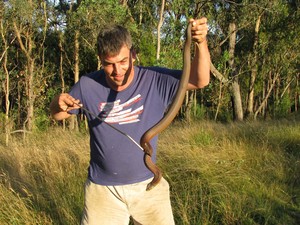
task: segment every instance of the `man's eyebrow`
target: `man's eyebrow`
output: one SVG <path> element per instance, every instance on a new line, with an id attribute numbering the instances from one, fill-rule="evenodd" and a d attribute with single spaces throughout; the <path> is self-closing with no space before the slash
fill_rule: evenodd
<path id="1" fill-rule="evenodd" d="M 114 62 L 104 59 L 103 62 L 108 64 L 112 64 L 116 63 L 127 60 L 130 58 L 127 56 L 125 57 L 120 60 L 116 62 Z"/>

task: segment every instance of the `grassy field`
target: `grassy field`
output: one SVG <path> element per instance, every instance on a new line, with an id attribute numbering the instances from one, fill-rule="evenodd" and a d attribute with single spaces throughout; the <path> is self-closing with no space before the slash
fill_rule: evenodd
<path id="1" fill-rule="evenodd" d="M 300 121 L 295 119 L 267 122 L 222 124 L 218 123 L 201 121 L 191 124 L 175 123 L 160 135 L 158 160 L 158 164 L 162 170 L 165 177 L 170 182 L 173 208 L 177 225 L 225 224 L 227 225 L 270 224 L 293 225 L 300 224 Z M 89 158 L 89 143 L 87 135 L 55 129 L 42 133 L 28 135 L 25 141 L 20 137 L 15 136 L 8 146 L 4 145 L 4 136 L 0 136 L 0 224 L 6 225 L 39 224 L 51 224 L 72 225 L 79 224 L 83 202 L 83 187 L 86 177 Z"/>

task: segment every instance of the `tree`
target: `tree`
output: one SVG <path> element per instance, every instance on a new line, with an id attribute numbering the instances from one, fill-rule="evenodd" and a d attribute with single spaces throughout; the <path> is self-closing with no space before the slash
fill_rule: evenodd
<path id="1" fill-rule="evenodd" d="M 160 11 L 159 15 L 159 19 L 157 27 L 157 48 L 156 59 L 159 60 L 160 56 L 160 50 L 161 46 L 160 44 L 161 28 L 163 24 L 164 18 L 164 10 L 165 0 L 162 0 L 161 3 Z"/>
<path id="2" fill-rule="evenodd" d="M 34 126 L 34 106 L 36 98 L 42 93 L 45 87 L 44 82 L 45 78 L 43 77 L 44 73 L 44 44 L 46 36 L 47 24 L 46 2 L 41 3 L 37 1 L 32 0 L 21 6 L 20 2 L 16 1 L 9 1 L 11 5 L 6 7 L 6 11 L 9 16 L 8 20 L 11 20 L 11 29 L 13 30 L 16 41 L 17 51 L 24 57 L 19 61 L 21 64 L 24 76 L 26 99 L 26 104 L 27 114 L 24 122 L 28 130 L 32 130 Z"/>
<path id="3" fill-rule="evenodd" d="M 254 34 L 253 49 L 253 56 L 251 60 L 250 59 L 251 65 L 251 74 L 249 83 L 248 98 L 245 116 L 250 118 L 253 117 L 254 101 L 254 89 L 257 76 L 258 62 L 258 48 L 259 34 L 259 30 L 261 22 L 261 18 L 263 14 L 263 11 L 257 18 L 255 26 Z"/>
<path id="4" fill-rule="evenodd" d="M 10 44 L 8 41 L 7 33 L 9 33 L 8 28 L 8 22 L 9 21 L 5 20 L 4 16 L 1 16 L 0 19 L 0 29 L 2 44 L 2 53 L 0 58 L 0 62 L 2 62 L 2 64 L 3 72 L 1 69 L 1 74 L 4 73 L 5 77 L 3 84 L 3 88 L 5 96 L 5 118 L 4 122 L 5 136 L 5 141 L 6 145 L 8 145 L 10 129 L 11 125 L 9 120 L 10 108 L 10 73 L 8 69 L 8 52 L 10 45 L 14 40 L 14 39 L 10 41 Z M 2 15 L 4 15 L 4 7 L 3 3 L 0 3 L 1 4 L 0 8 L 1 12 Z"/>
<path id="5" fill-rule="evenodd" d="M 230 71 L 231 87 L 232 96 L 233 114 L 233 118 L 237 121 L 242 121 L 243 119 L 243 112 L 241 96 L 240 87 L 237 74 L 236 71 L 236 67 L 234 63 L 236 39 L 237 32 L 236 29 L 236 25 L 234 21 L 233 21 L 229 23 L 229 32 L 230 36 L 229 41 L 229 62 L 228 60 Z"/>
<path id="6" fill-rule="evenodd" d="M 212 59 L 211 70 L 213 76 L 210 85 L 204 89 L 188 93 L 182 112 L 186 116 L 192 120 L 196 110 L 201 108 L 209 118 L 225 121 L 235 119 L 242 120 L 243 116 L 247 118 L 270 118 L 282 117 L 299 110 L 299 50 L 300 40 L 298 36 L 300 29 L 299 23 L 300 17 L 298 0 L 280 1 L 276 0 L 267 2 L 262 0 L 248 1 L 244 0 L 226 1 L 137 0 L 106 1 L 102 0 L 68 1 L 11 0 L 0 2 L 0 57 L 1 67 L 0 71 L 1 85 L 0 91 L 1 121 L 4 125 L 7 134 L 14 130 L 31 130 L 35 127 L 46 126 L 49 120 L 48 106 L 54 95 L 67 91 L 82 75 L 98 69 L 101 65 L 96 53 L 96 40 L 99 30 L 107 24 L 116 23 L 124 25 L 131 31 L 135 49 L 138 53 L 138 64 L 145 66 L 156 65 L 178 69 L 182 68 L 182 49 L 187 22 L 190 17 L 207 16 L 210 31 L 207 37 Z"/>

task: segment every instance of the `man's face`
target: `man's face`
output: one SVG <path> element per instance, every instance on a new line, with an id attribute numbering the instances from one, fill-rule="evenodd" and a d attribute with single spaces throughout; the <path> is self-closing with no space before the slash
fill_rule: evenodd
<path id="1" fill-rule="evenodd" d="M 114 56 L 106 56 L 101 58 L 102 68 L 103 68 L 106 75 L 106 79 L 108 83 L 111 88 L 118 91 L 123 90 L 129 85 L 133 78 L 134 74 L 132 69 L 132 65 L 131 54 L 130 49 L 126 46 L 124 45 L 118 54 Z"/>

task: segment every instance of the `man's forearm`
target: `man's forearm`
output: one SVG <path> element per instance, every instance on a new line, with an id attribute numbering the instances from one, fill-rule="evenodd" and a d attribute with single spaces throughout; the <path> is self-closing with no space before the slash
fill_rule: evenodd
<path id="1" fill-rule="evenodd" d="M 198 88 L 202 88 L 208 85 L 210 80 L 210 55 L 206 40 L 203 41 L 203 42 L 195 44 L 195 55 L 191 65 L 190 84 L 191 89 Z M 193 85 L 194 87 L 191 86 Z"/>

